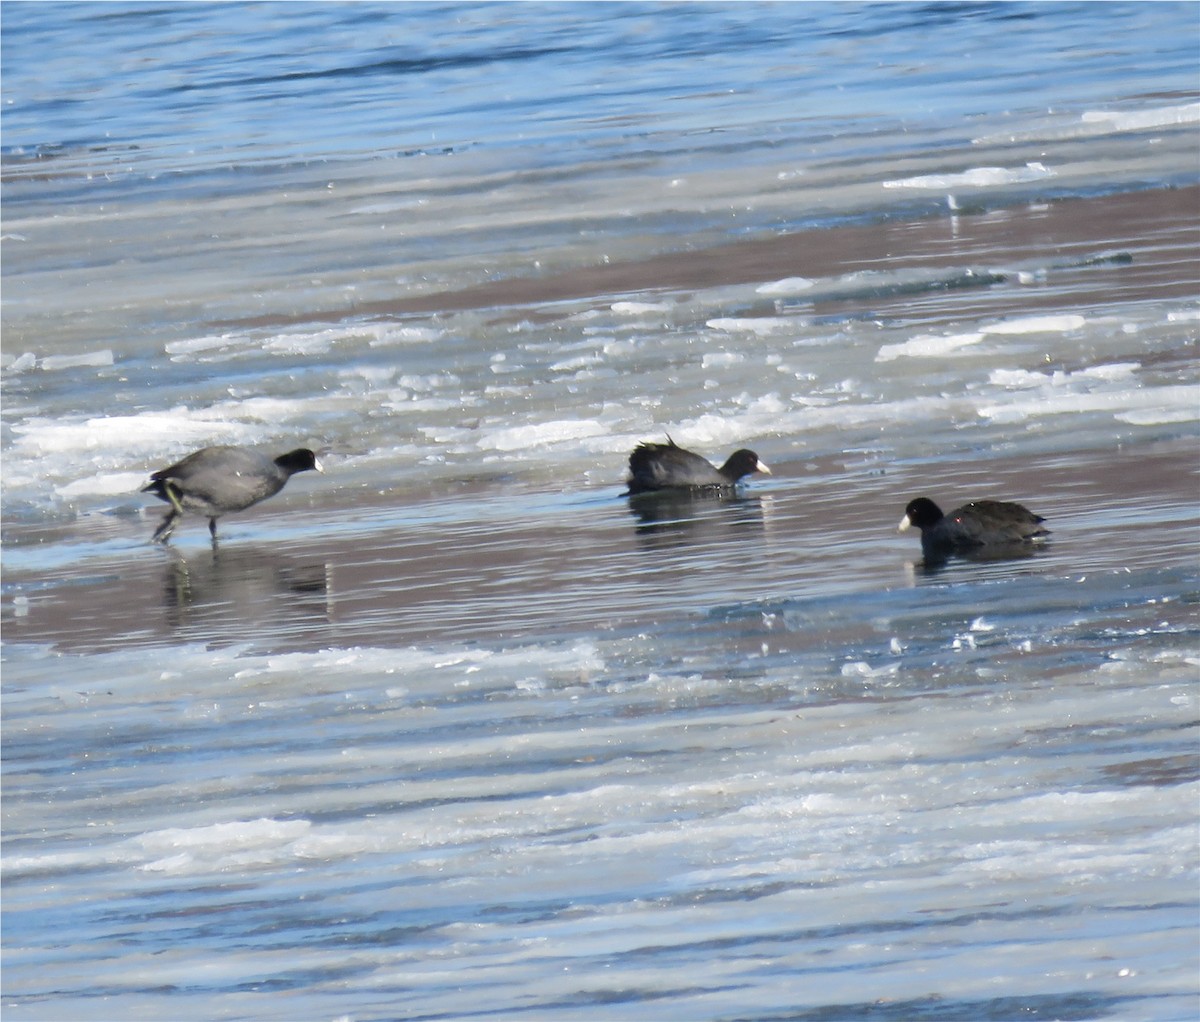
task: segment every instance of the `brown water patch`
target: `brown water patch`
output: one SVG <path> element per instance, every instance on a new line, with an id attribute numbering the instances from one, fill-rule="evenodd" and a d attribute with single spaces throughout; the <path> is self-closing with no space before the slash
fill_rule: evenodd
<path id="1" fill-rule="evenodd" d="M 1012 266 L 1038 259 L 1062 266 L 1090 260 L 1106 252 L 1124 252 L 1131 260 L 1097 274 L 1094 266 L 1062 271 L 1081 275 L 1081 294 L 1065 301 L 1061 279 L 1054 291 L 1039 295 L 1037 288 L 1021 288 L 1022 308 L 1041 309 L 1091 303 L 1193 298 L 1200 290 L 1200 186 L 1148 190 L 1017 206 L 987 215 L 966 215 L 792 232 L 776 237 L 733 242 L 696 251 L 673 252 L 638 261 L 593 266 L 537 279 L 514 277 L 456 291 L 360 303 L 348 308 L 290 316 L 269 315 L 217 323 L 215 327 L 281 327 L 307 323 L 507 307 L 533 307 L 586 298 L 658 291 L 684 291 L 776 280 L 786 277 L 830 278 L 861 271 L 908 267 L 947 268 Z M 991 310 L 995 302 L 985 292 L 956 306 L 955 316 L 972 316 Z M 913 303 L 911 295 L 866 299 L 873 308 Z M 843 301 L 817 304 L 818 315 L 842 309 Z"/>

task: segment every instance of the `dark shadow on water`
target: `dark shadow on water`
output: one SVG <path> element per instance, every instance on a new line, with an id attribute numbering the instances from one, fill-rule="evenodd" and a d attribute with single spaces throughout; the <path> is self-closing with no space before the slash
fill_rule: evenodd
<path id="1" fill-rule="evenodd" d="M 167 561 L 162 580 L 162 601 L 167 625 L 175 631 L 199 624 L 211 625 L 226 621 L 232 633 L 260 624 L 266 627 L 285 621 L 293 628 L 298 619 L 322 624 L 327 620 L 328 572 L 324 562 L 296 563 L 269 549 L 240 546 L 223 547 L 214 544 L 211 549 L 186 555 L 171 547 L 166 548 Z"/>
<path id="2" fill-rule="evenodd" d="M 985 546 L 976 551 L 961 553 L 927 554 L 921 561 L 915 562 L 913 566 L 916 573 L 928 577 L 934 577 L 940 574 L 949 566 L 955 564 L 993 564 L 1003 562 L 1030 560 L 1049 550 L 1050 545 L 1046 543 L 1033 544 L 1025 543 Z"/>
<path id="3" fill-rule="evenodd" d="M 672 490 L 638 494 L 628 497 L 629 512 L 636 521 L 636 535 L 648 546 L 655 547 L 687 544 L 728 534 L 728 529 L 761 531 L 765 525 L 761 497 L 732 493 L 680 490 Z"/>

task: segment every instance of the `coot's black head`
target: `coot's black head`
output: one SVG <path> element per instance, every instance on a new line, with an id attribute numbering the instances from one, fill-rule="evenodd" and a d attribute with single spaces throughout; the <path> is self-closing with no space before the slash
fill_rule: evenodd
<path id="1" fill-rule="evenodd" d="M 313 451 L 309 449 L 296 449 L 274 459 L 275 464 L 290 475 L 300 472 L 311 470 L 322 471 L 322 467 Z"/>
<path id="2" fill-rule="evenodd" d="M 731 454 L 719 471 L 732 482 L 736 482 L 742 478 L 755 472 L 771 474 L 769 467 L 759 459 L 755 452 L 745 449 L 741 449 Z"/>
<path id="3" fill-rule="evenodd" d="M 905 514 L 900 523 L 899 528 L 903 531 L 914 526 L 922 530 L 935 526 L 944 516 L 940 508 L 930 499 L 923 497 L 912 500 L 907 506 Z"/>

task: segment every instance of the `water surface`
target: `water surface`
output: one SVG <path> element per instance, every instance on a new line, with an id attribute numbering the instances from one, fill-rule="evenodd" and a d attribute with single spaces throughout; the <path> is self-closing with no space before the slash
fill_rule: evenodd
<path id="1" fill-rule="evenodd" d="M 1197 464 L 1198 200 L 1195 11 L 1190 4 L 4 5 L 3 679 L 4 1018 L 17 1020 L 152 1019 L 1182 1019 L 1197 1006 Z M 150 471 L 212 442 L 320 449 L 327 473 L 299 475 L 272 501 L 223 521 L 215 548 L 201 519 L 184 523 L 167 549 L 147 543 L 164 506 L 137 492 Z M 984 496 L 1019 500 L 1047 518 L 1052 542 L 1030 557 L 922 565 L 918 541 L 894 532 L 907 500 L 925 493 L 947 507 Z M 620 496 L 629 449 L 667 434 L 715 459 L 748 445 L 773 467 L 734 499 L 632 503 Z"/>

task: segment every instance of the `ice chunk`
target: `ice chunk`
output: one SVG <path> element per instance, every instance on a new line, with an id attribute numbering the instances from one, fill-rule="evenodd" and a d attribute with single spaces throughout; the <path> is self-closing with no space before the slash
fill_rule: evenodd
<path id="1" fill-rule="evenodd" d="M 571 419 L 497 429 L 479 440 L 481 448 L 503 451 L 514 451 L 541 445 L 551 444 L 597 436 L 606 432 L 606 427 L 595 420 L 578 420 Z"/>
<path id="2" fill-rule="evenodd" d="M 1057 392 L 1050 385 L 1045 391 L 1035 394 L 1030 399 L 980 406 L 978 414 L 997 423 L 1016 423 L 1032 418 L 1065 413 L 1112 412 L 1115 418 L 1134 424 L 1153 424 L 1133 421 L 1130 417 L 1150 417 L 1157 421 L 1167 414 L 1172 417 L 1167 421 L 1190 421 L 1181 417 L 1186 412 L 1190 418 L 1196 416 L 1196 389 L 1187 385 L 1158 387 L 1139 390 L 1134 385 L 1091 392 L 1065 386 Z"/>
<path id="3" fill-rule="evenodd" d="M 1200 122 L 1200 102 L 1181 105 L 1126 112 L 1110 111 L 1089 111 L 1082 114 L 1081 122 L 1088 125 L 1097 125 L 1109 131 L 1135 131 L 1150 128 Z"/>
<path id="4" fill-rule="evenodd" d="M 130 472 L 101 473 L 87 478 L 77 480 L 57 488 L 55 492 L 67 499 L 85 495 L 92 496 L 110 496 L 134 493 L 146 484 L 146 473 Z"/>
<path id="5" fill-rule="evenodd" d="M 733 333 L 743 332 L 763 336 L 796 329 L 797 323 L 794 319 L 779 317 L 748 317 L 744 318 L 718 318 L 707 321 L 706 325 L 712 329 Z"/>
<path id="6" fill-rule="evenodd" d="M 982 328 L 984 333 L 1005 335 L 1039 333 L 1063 333 L 1080 329 L 1087 324 L 1083 316 L 1075 314 L 1058 315 L 1026 317 L 989 324 Z"/>
<path id="7" fill-rule="evenodd" d="M 903 343 L 882 346 L 876 356 L 875 362 L 887 362 L 903 357 L 939 357 L 977 343 L 982 339 L 983 333 L 967 333 L 943 336 L 921 335 Z"/>
<path id="8" fill-rule="evenodd" d="M 31 352 L 26 352 L 14 359 L 4 367 L 6 372 L 13 373 L 21 373 L 33 368 L 36 364 L 36 356 Z"/>
<path id="9" fill-rule="evenodd" d="M 673 304 L 668 302 L 658 303 L 627 301 L 621 301 L 612 304 L 610 308 L 612 312 L 623 315 L 640 315 L 648 313 L 657 313 L 668 312 L 673 309 Z"/>
<path id="10" fill-rule="evenodd" d="M 165 449 L 165 437 L 176 443 L 212 442 L 217 438 L 234 442 L 246 439 L 246 429 L 239 424 L 195 415 L 184 408 L 173 413 L 99 417 L 73 421 L 45 418 L 33 418 L 12 427 L 19 438 L 16 446 L 26 455 L 71 452 L 105 447 L 115 450 L 137 451 Z"/>
<path id="11" fill-rule="evenodd" d="M 1117 413 L 1115 419 L 1134 425 L 1168 425 L 1166 424 L 1200 421 L 1200 413 L 1195 406 L 1187 407 L 1176 407 L 1150 408 Z"/>
<path id="12" fill-rule="evenodd" d="M 233 335 L 224 334 L 222 335 L 210 335 L 177 341 L 168 342 L 164 346 L 164 351 L 170 355 L 187 355 L 229 346 L 235 342 Z"/>
<path id="13" fill-rule="evenodd" d="M 47 371 L 78 367 L 94 367 L 111 366 L 114 362 L 113 352 L 107 348 L 98 351 L 73 355 L 55 355 L 43 357 L 39 367 Z"/>
<path id="14" fill-rule="evenodd" d="M 952 188 L 997 186 L 1035 181 L 1055 176 L 1055 172 L 1039 162 L 1029 162 L 1022 168 L 982 167 L 956 173 L 927 175 L 882 182 L 884 188 L 912 188 L 946 190 Z"/>
<path id="15" fill-rule="evenodd" d="M 731 365 L 745 361 L 745 356 L 740 353 L 723 351 L 706 353 L 702 359 L 702 368 L 718 367 Z"/>
<path id="16" fill-rule="evenodd" d="M 801 277 L 791 277 L 772 282 L 763 284 L 756 288 L 756 293 L 764 295 L 793 295 L 811 289 L 815 282 L 807 278 Z"/>

